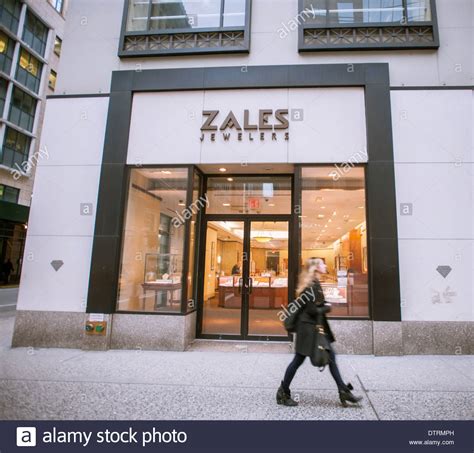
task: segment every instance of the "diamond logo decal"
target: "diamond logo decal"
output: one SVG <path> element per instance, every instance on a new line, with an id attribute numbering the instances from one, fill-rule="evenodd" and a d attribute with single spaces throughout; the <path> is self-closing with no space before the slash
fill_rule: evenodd
<path id="1" fill-rule="evenodd" d="M 61 260 L 54 260 L 50 263 L 56 272 L 63 266 L 64 262 Z"/>
<path id="2" fill-rule="evenodd" d="M 437 270 L 439 274 L 445 278 L 448 276 L 452 269 L 450 266 L 445 266 L 442 265 L 438 266 L 436 270 Z"/>

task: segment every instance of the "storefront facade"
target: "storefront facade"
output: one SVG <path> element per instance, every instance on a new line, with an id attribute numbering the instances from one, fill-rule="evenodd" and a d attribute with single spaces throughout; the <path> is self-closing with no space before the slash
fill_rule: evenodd
<path id="1" fill-rule="evenodd" d="M 68 111 L 90 113 L 78 137 L 83 142 L 77 152 L 67 156 L 60 151 L 70 138 L 51 130 L 44 143 L 58 143 L 57 153 L 38 176 L 40 185 L 58 179 L 53 165 L 75 168 L 61 180 L 95 180 L 83 197 L 71 196 L 80 206 L 83 225 L 70 225 L 72 216 L 64 215 L 63 225 L 82 247 L 78 280 L 70 275 L 62 283 L 50 281 L 40 301 L 27 278 L 21 293 L 13 344 L 107 349 L 111 348 L 185 350 L 195 338 L 222 340 L 290 341 L 281 323 L 287 305 L 295 296 L 300 268 L 308 257 L 321 257 L 329 267 L 323 285 L 327 299 L 333 303 L 332 320 L 340 352 L 383 355 L 431 352 L 440 346 L 432 341 L 420 342 L 419 330 L 441 329 L 446 340 L 442 354 L 461 344 L 462 354 L 467 351 L 469 288 L 461 289 L 457 311 L 439 327 L 426 320 L 403 320 L 404 299 L 401 289 L 400 215 L 404 215 L 399 194 L 394 144 L 393 91 L 390 85 L 390 65 L 385 62 L 212 66 L 113 70 L 109 95 L 65 95 L 50 99 L 50 122 Z M 58 286 L 74 300 L 65 311 Z M 75 258 L 76 245 L 69 244 L 70 257 L 62 260 L 65 266 Z M 39 335 L 28 328 L 36 321 L 44 327 Z M 48 225 L 37 217 L 36 229 L 46 231 Z M 462 258 L 472 264 L 472 249 Z M 44 310 L 49 293 L 54 302 Z M 36 248 L 34 234 L 28 247 Z"/>

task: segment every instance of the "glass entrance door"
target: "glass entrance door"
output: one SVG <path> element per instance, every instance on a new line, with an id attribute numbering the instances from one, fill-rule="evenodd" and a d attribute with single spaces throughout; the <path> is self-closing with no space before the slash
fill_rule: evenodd
<path id="1" fill-rule="evenodd" d="M 288 336 L 279 316 L 288 303 L 288 272 L 289 268 L 288 245 L 288 221 L 251 221 L 250 226 L 250 246 L 248 316 L 248 335 L 269 336 Z"/>
<path id="2" fill-rule="evenodd" d="M 287 334 L 280 319 L 281 314 L 288 303 L 289 259 L 288 247 L 289 241 L 289 220 L 280 220 L 249 218 L 235 220 L 233 215 L 229 220 L 208 219 L 205 225 L 206 234 L 204 263 L 201 275 L 203 279 L 202 302 L 202 313 L 200 331 L 201 336 L 223 338 L 260 339 L 287 338 Z"/>

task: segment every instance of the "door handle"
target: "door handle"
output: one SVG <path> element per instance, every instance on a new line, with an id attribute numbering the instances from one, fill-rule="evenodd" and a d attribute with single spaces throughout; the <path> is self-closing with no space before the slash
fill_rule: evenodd
<path id="1" fill-rule="evenodd" d="M 238 293 L 241 294 L 242 288 L 243 278 L 241 278 L 243 277 L 239 278 L 238 283 Z"/>

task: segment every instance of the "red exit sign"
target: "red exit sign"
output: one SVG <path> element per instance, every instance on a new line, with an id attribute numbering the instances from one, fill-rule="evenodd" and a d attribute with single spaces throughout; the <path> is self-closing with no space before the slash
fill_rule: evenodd
<path id="1" fill-rule="evenodd" d="M 248 208 L 251 209 L 259 209 L 260 205 L 260 202 L 258 198 L 249 198 L 248 201 Z"/>

